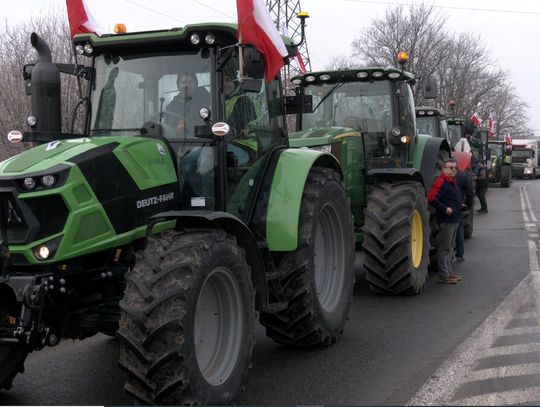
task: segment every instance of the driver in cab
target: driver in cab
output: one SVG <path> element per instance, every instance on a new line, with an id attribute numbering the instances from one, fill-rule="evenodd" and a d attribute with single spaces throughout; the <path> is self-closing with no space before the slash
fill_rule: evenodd
<path id="1" fill-rule="evenodd" d="M 200 125 L 205 124 L 201 118 L 199 112 L 201 108 L 210 106 L 211 100 L 210 93 L 203 87 L 198 87 L 198 80 L 196 75 L 192 73 L 182 73 L 178 75 L 177 82 L 178 93 L 168 105 L 165 111 L 165 115 L 164 119 L 166 123 L 174 128 L 178 134 L 185 136 L 193 136 L 194 125 Z"/>

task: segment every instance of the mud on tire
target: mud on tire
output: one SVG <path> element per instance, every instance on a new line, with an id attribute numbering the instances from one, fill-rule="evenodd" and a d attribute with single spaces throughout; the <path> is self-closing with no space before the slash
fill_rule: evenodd
<path id="1" fill-rule="evenodd" d="M 338 334 L 342 333 L 348 314 L 353 292 L 355 274 L 354 265 L 354 245 L 353 222 L 350 206 L 340 174 L 333 170 L 325 168 L 314 168 L 310 171 L 303 193 L 300 211 L 298 248 L 293 252 L 274 255 L 279 264 L 281 280 L 288 302 L 288 308 L 275 314 L 261 313 L 260 321 L 266 328 L 266 334 L 277 342 L 293 346 L 328 345 L 335 343 Z"/>
<path id="2" fill-rule="evenodd" d="M 147 247 L 137 253 L 136 267 L 128 273 L 125 297 L 121 302 L 122 316 L 118 333 L 120 340 L 120 365 L 127 373 L 126 391 L 140 401 L 150 404 L 229 404 L 237 399 L 247 378 L 254 341 L 254 299 L 249 269 L 243 250 L 236 243 L 235 239 L 221 230 L 206 230 L 166 231 L 161 236 L 149 238 Z"/>
<path id="3" fill-rule="evenodd" d="M 429 223 L 430 216 L 423 187 L 420 183 L 410 181 L 390 182 L 381 182 L 373 187 L 367 198 L 367 205 L 365 211 L 364 240 L 363 247 L 366 253 L 364 266 L 366 270 L 366 278 L 372 291 L 379 293 L 396 295 L 401 294 L 411 295 L 421 293 L 427 277 L 430 232 Z"/>

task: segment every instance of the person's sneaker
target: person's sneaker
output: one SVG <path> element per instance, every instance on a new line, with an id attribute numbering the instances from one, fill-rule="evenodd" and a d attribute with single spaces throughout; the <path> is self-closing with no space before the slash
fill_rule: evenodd
<path id="1" fill-rule="evenodd" d="M 451 274 L 449 277 L 456 280 L 456 282 L 461 281 L 462 279 L 462 277 L 460 275 L 456 274 Z"/>
<path id="2" fill-rule="evenodd" d="M 488 213 L 488 210 L 486 209 L 481 209 L 476 212 L 480 213 Z"/>
<path id="3" fill-rule="evenodd" d="M 455 284 L 459 281 L 458 280 L 449 276 L 447 277 L 440 277 L 438 281 L 439 283 L 448 284 Z"/>
<path id="4" fill-rule="evenodd" d="M 456 262 L 459 263 L 463 262 L 464 261 L 464 257 L 456 257 Z"/>

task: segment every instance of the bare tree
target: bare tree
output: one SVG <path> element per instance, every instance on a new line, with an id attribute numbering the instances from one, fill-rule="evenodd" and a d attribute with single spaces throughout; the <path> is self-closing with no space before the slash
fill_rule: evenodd
<path id="1" fill-rule="evenodd" d="M 345 55 L 337 55 L 332 58 L 330 62 L 325 68 L 327 70 L 332 70 L 349 69 L 361 66 L 361 62 L 354 56 L 350 55 L 349 56 Z"/>
<path id="2" fill-rule="evenodd" d="M 523 126 L 527 120 L 526 110 L 527 106 L 516 96 L 506 73 L 493 60 L 478 35 L 467 33 L 457 35 L 448 33 L 445 28 L 447 17 L 435 12 L 433 7 L 422 3 L 415 3 L 409 7 L 397 6 L 388 10 L 382 19 L 373 21 L 371 26 L 363 31 L 360 36 L 352 44 L 354 55 L 369 65 L 383 66 L 395 64 L 395 57 L 399 51 L 405 51 L 409 53 L 410 58 L 406 68 L 419 78 L 419 89 L 423 79 L 432 76 L 438 81 L 439 97 L 434 103 L 439 108 L 447 109 L 452 98 L 457 102 L 454 114 L 468 117 L 475 111 L 486 119 L 491 111 L 500 131 L 515 126 Z M 425 104 L 420 91 L 415 96 L 417 105 Z"/>

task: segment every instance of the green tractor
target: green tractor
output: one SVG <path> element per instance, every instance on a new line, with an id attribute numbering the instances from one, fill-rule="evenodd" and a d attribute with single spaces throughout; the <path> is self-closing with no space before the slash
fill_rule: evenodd
<path id="1" fill-rule="evenodd" d="M 29 132 L 10 132 L 9 140 L 36 142 L 35 147 L 0 163 L 0 388 L 9 389 L 29 352 L 56 345 L 63 338 L 83 339 L 100 332 L 120 338 L 120 367 L 127 372 L 126 390 L 141 402 L 152 404 L 224 404 L 236 401 L 246 381 L 252 355 L 256 314 L 269 337 L 280 343 L 293 346 L 332 345 L 343 330 L 352 298 L 354 279 L 353 221 L 339 162 L 329 153 L 289 148 L 280 78 L 264 83 L 264 57 L 251 46 L 238 46 L 236 25 L 210 23 L 160 31 L 97 36 L 92 34 L 76 35 L 72 41 L 77 54 L 88 57 L 89 66 L 53 63 L 47 43 L 34 33 L 30 41 L 39 54 L 38 62 L 23 67 L 33 101 Z M 60 73 L 76 75 L 83 84 L 81 104 L 85 116 L 83 134 L 63 133 L 60 124 Z M 243 58 L 245 77 L 236 93 L 253 101 L 257 116 L 242 128 L 235 128 L 228 115 L 224 76 L 238 78 L 239 58 Z M 198 82 L 197 94 L 183 87 L 179 72 L 188 73 Z M 292 55 L 296 45 L 288 44 Z"/>
<path id="2" fill-rule="evenodd" d="M 291 146 L 303 147 L 330 152 L 338 158 L 344 170 L 346 188 L 350 198 L 355 222 L 356 243 L 364 247 L 366 276 L 372 291 L 385 294 L 417 294 L 422 292 L 427 277 L 430 243 L 430 215 L 426 196 L 441 169 L 441 162 L 450 156 L 450 148 L 446 140 L 417 134 L 412 85 L 416 82 L 413 75 L 400 69 L 375 67 L 309 73 L 292 79 L 292 83 L 297 86 L 296 97 L 303 113 L 296 116 L 297 131 L 291 135 Z M 425 92 L 424 97 L 435 97 L 433 86 L 430 92 Z"/>
<path id="3" fill-rule="evenodd" d="M 490 152 L 491 159 L 488 165 L 488 175 L 490 183 L 499 183 L 501 187 L 509 187 L 511 183 L 512 167 L 512 155 L 511 144 L 510 146 L 503 140 L 488 140 L 488 148 Z"/>

